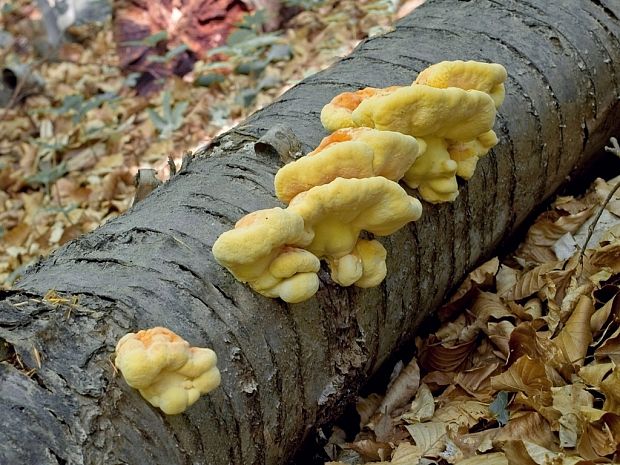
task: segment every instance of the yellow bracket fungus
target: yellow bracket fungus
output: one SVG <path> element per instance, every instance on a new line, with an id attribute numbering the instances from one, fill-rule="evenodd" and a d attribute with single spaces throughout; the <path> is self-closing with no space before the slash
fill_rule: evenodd
<path id="1" fill-rule="evenodd" d="M 378 285 L 384 280 L 387 273 L 386 260 L 387 253 L 384 247 L 377 240 L 371 240 L 359 239 L 354 249 L 351 253 L 340 258 L 327 259 L 330 268 L 333 281 L 342 286 L 354 285 L 358 287 L 365 288 L 374 287 Z"/>
<path id="2" fill-rule="evenodd" d="M 317 186 L 296 196 L 291 202 L 288 209 L 303 218 L 307 234 L 313 238 L 304 248 L 320 258 L 339 258 L 352 252 L 356 244 L 360 233 L 363 229 L 378 236 L 385 236 L 393 233 L 409 222 L 419 219 L 422 212 L 421 202 L 410 196 L 397 183 L 382 177 L 373 177 L 361 179 L 349 179 L 339 178 L 326 185 Z"/>
<path id="3" fill-rule="evenodd" d="M 235 228 L 222 234 L 213 245 L 212 251 L 217 261 L 224 266 L 241 282 L 246 282 L 258 292 L 269 297 L 279 297 L 290 303 L 300 302 L 312 296 L 318 288 L 319 282 L 317 275 L 320 265 L 318 258 L 299 247 L 310 243 L 312 237 L 305 229 L 303 218 L 294 212 L 277 207 L 272 209 L 260 210 L 246 215 L 236 223 Z"/>
<path id="4" fill-rule="evenodd" d="M 409 187 L 418 189 L 422 198 L 429 202 L 434 203 L 453 201 L 458 195 L 458 186 L 456 178 L 458 163 L 451 158 L 447 148 L 447 144 L 444 139 L 436 137 L 430 137 L 425 139 L 426 145 L 426 150 L 416 161 L 405 174 L 403 180 Z"/>
<path id="5" fill-rule="evenodd" d="M 432 65 L 421 72 L 413 83 L 426 85 L 437 88 L 457 87 L 466 90 L 478 90 L 489 94 L 494 101 L 496 108 L 502 104 L 505 96 L 505 91 L 504 82 L 507 77 L 507 73 L 505 69 L 502 65 L 494 63 L 485 63 L 473 61 L 445 61 Z"/>
<path id="6" fill-rule="evenodd" d="M 351 127 L 355 126 L 351 118 L 352 111 L 365 99 L 379 93 L 398 88 L 394 86 L 385 89 L 381 89 L 369 87 L 353 92 L 345 92 L 340 94 L 335 97 L 326 105 L 323 108 L 320 115 L 321 122 L 328 131 L 333 132 L 339 129 Z"/>
<path id="7" fill-rule="evenodd" d="M 169 415 L 181 413 L 197 401 L 200 396 L 213 390 L 220 385 L 220 373 L 216 366 L 217 360 L 215 352 L 207 348 L 190 347 L 189 343 L 167 328 L 155 327 L 155 328 L 127 334 L 120 339 L 116 347 L 115 365 L 119 369 L 128 385 L 137 389 L 147 401 Z"/>
<path id="8" fill-rule="evenodd" d="M 411 186 L 418 186 L 422 197 L 426 200 L 434 203 L 454 200 L 458 194 L 455 174 L 466 180 L 473 176 L 478 159 L 486 154 L 499 141 L 492 129 L 497 109 L 505 98 L 504 82 L 507 76 L 505 68 L 499 64 L 470 61 L 443 61 L 422 71 L 411 86 L 391 87 L 385 89 L 367 88 L 357 92 L 347 92 L 335 97 L 322 111 L 322 120 L 327 129 L 341 128 L 345 125 L 373 128 L 384 131 L 394 131 L 413 136 L 420 142 L 429 138 L 441 138 L 443 143 L 433 142 L 433 148 L 417 159 L 404 177 L 406 183 Z M 456 164 L 446 161 L 446 150 L 448 155 Z M 433 161 L 429 158 L 436 155 L 437 159 Z"/>
<path id="9" fill-rule="evenodd" d="M 370 97 L 362 101 L 352 114 L 354 125 L 399 132 L 417 137 L 434 136 L 459 141 L 468 141 L 492 129 L 495 118 L 495 105 L 493 99 L 486 93 L 475 90 L 465 90 L 453 87 L 444 89 L 415 84 L 411 86 L 399 88 L 391 92 Z"/>
<path id="10" fill-rule="evenodd" d="M 314 151 L 292 163 L 287 164 L 277 172 L 274 182 L 277 198 L 287 203 L 298 194 L 319 185 L 327 184 L 337 178 L 365 178 L 381 176 L 394 181 L 400 180 L 418 156 L 418 143 L 414 137 L 391 131 L 378 131 L 367 127 L 340 129 L 324 139 Z"/>
<path id="11" fill-rule="evenodd" d="M 333 281 L 343 286 L 373 287 L 379 285 L 386 276 L 386 251 L 378 241 L 358 238 L 363 230 L 380 237 L 388 235 L 421 216 L 422 210 L 420 202 L 406 193 L 397 183 L 402 179 L 409 187 L 417 188 L 422 198 L 433 203 L 452 201 L 458 196 L 457 176 L 467 180 L 473 176 L 478 159 L 499 142 L 493 128 L 497 108 L 504 101 L 506 70 L 498 64 L 469 61 L 445 61 L 424 69 L 411 86 L 394 86 L 381 89 L 371 87 L 335 96 L 321 111 L 321 122 L 332 134 L 324 138 L 315 150 L 278 170 L 274 181 L 276 197 L 290 206 L 251 213 L 239 221 L 233 230 L 222 234 L 213 247 L 214 257 L 239 280 L 247 283 L 259 293 L 294 303 L 308 299 L 318 290 L 318 273 L 321 259 L 327 260 Z"/>

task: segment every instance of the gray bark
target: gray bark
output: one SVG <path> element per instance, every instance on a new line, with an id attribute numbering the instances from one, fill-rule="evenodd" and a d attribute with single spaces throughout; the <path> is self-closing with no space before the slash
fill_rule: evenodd
<path id="1" fill-rule="evenodd" d="M 10 356 L 0 364 L 0 463 L 30 464 L 283 464 L 313 428 L 334 417 L 394 349 L 411 341 L 419 322 L 439 305 L 446 292 L 520 224 L 534 208 L 550 196 L 574 169 L 590 159 L 620 125 L 620 5 L 617 0 L 483 0 L 475 1 L 430 0 L 389 33 L 365 42 L 351 55 L 329 69 L 307 79 L 202 151 L 175 177 L 125 214 L 82 238 L 72 241 L 32 268 L 14 290 L 0 295 L 0 335 Z M 435 206 L 426 204 L 422 220 L 381 241 L 388 249 L 388 278 L 375 289 L 342 288 L 332 285 L 325 270 L 318 295 L 305 303 L 293 305 L 262 297 L 236 281 L 214 261 L 209 250 L 217 237 L 247 212 L 276 206 L 272 177 L 282 163 L 277 156 L 254 154 L 253 143 L 277 122 L 290 126 L 308 152 L 325 134 L 318 119 L 321 107 L 337 93 L 365 86 L 407 85 L 424 66 L 446 59 L 476 59 L 503 63 L 508 70 L 507 95 L 495 127 L 501 142 L 480 164 L 472 180 L 460 186 L 460 195 L 454 203 Z M 194 344 L 216 350 L 223 379 L 221 387 L 179 416 L 163 416 L 115 375 L 110 359 L 116 342 L 126 332 L 158 325 L 167 326 Z M 55 305 L 41 298 L 49 289 L 78 298 L 77 306 Z"/>

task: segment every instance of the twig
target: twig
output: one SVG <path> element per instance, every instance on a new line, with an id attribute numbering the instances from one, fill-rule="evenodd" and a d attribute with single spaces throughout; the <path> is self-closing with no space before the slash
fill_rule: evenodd
<path id="1" fill-rule="evenodd" d="M 596 226 L 604 210 L 620 187 L 620 181 L 618 181 L 606 197 L 593 221 L 588 228 L 588 234 L 584 243 L 581 249 L 579 260 L 579 266 L 582 267 L 584 255 L 588 244 L 594 232 Z M 619 157 L 620 157 L 620 145 L 615 137 L 611 137 L 610 140 L 612 147 L 605 146 L 605 151 L 609 152 Z"/>

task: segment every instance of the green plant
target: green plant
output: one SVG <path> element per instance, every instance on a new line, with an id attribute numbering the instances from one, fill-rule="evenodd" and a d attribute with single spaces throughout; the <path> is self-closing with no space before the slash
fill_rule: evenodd
<path id="1" fill-rule="evenodd" d="M 202 68 L 202 71 L 208 71 L 205 75 L 198 77 L 196 83 L 200 85 L 209 85 L 222 81 L 215 76 L 232 70 L 236 74 L 246 75 L 258 79 L 269 64 L 278 61 L 289 60 L 292 56 L 292 49 L 278 33 L 262 33 L 262 27 L 268 18 L 262 9 L 253 14 L 245 16 L 242 22 L 238 24 L 238 28 L 227 37 L 226 45 L 210 50 L 207 55 L 211 57 L 227 56 L 225 60 L 211 62 Z"/>
<path id="2" fill-rule="evenodd" d="M 89 111 L 93 109 L 98 108 L 104 103 L 112 103 L 116 101 L 120 98 L 115 92 L 105 92 L 86 99 L 80 94 L 75 94 L 65 97 L 61 106 L 57 108 L 53 108 L 49 111 L 53 114 L 67 114 L 72 113 L 72 120 L 73 124 L 78 124 L 86 114 Z"/>
<path id="3" fill-rule="evenodd" d="M 27 177 L 25 181 L 29 186 L 34 187 L 40 185 L 44 187 L 48 196 L 51 197 L 51 187 L 57 180 L 61 178 L 69 171 L 66 162 L 55 165 L 49 164 L 39 168 L 39 171 L 35 174 Z"/>
<path id="4" fill-rule="evenodd" d="M 171 136 L 173 132 L 182 126 L 183 122 L 183 115 L 188 105 L 188 101 L 180 101 L 172 107 L 171 100 L 171 93 L 167 90 L 163 93 L 162 108 L 163 113 L 160 115 L 152 109 L 147 109 L 150 118 L 153 123 L 160 134 L 160 138 L 167 138 Z"/>

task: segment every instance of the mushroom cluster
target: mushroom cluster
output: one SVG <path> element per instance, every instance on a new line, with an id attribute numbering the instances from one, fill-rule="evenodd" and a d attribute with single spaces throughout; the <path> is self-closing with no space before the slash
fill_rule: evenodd
<path id="1" fill-rule="evenodd" d="M 274 177 L 275 195 L 289 207 L 255 211 L 240 219 L 233 230 L 223 233 L 213 245 L 213 256 L 240 281 L 247 283 L 260 294 L 293 303 L 301 302 L 313 296 L 318 289 L 320 260 L 327 261 L 333 281 L 342 286 L 374 287 L 380 284 L 386 276 L 386 250 L 377 240 L 362 238 L 362 232 L 381 237 L 391 234 L 410 222 L 420 218 L 423 206 L 397 183 L 402 180 L 410 188 L 417 189 L 424 200 L 433 203 L 453 201 L 458 195 L 457 176 L 467 180 L 473 176 L 478 159 L 486 154 L 498 141 L 493 129 L 497 109 L 504 99 L 506 71 L 502 65 L 469 61 L 447 61 L 433 65 L 421 72 L 411 86 L 394 86 L 383 89 L 369 88 L 337 95 L 321 111 L 321 122 L 330 133 L 312 152 L 281 168 Z"/>
<path id="2" fill-rule="evenodd" d="M 217 360 L 215 352 L 206 348 L 190 347 L 189 343 L 167 328 L 156 327 L 151 329 L 126 334 L 117 342 L 116 351 L 115 366 L 119 369 L 128 385 L 139 390 L 140 394 L 152 405 L 159 408 L 166 414 L 179 414 L 197 401 L 200 396 L 209 392 L 220 385 L 220 373 L 216 366 Z"/>

